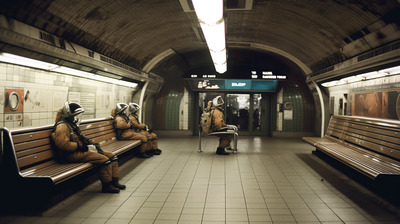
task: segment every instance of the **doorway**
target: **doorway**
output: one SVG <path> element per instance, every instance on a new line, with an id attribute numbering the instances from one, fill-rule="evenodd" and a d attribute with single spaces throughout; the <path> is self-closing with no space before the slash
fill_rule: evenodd
<path id="1" fill-rule="evenodd" d="M 224 100 L 224 114 L 226 123 L 229 124 L 236 125 L 239 130 L 239 134 L 246 135 L 270 135 L 270 94 L 266 93 L 261 94 L 259 93 L 223 93 L 206 92 L 202 93 L 199 93 L 199 117 L 206 106 L 207 108 L 207 103 L 217 96 L 222 96 Z"/>

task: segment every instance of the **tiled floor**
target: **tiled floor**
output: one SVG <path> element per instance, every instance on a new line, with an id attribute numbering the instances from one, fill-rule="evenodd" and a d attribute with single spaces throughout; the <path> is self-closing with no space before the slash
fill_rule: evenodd
<path id="1" fill-rule="evenodd" d="M 133 159 L 120 167 L 122 181 L 128 188 L 119 194 L 103 194 L 99 192 L 100 184 L 96 182 L 45 212 L 43 216 L 0 217 L 0 223 L 64 223 L 68 224 L 81 223 L 110 223 L 114 224 L 131 223 L 145 224 L 149 223 L 162 224 L 209 224 L 230 223 L 235 224 L 250 223 L 254 224 L 269 223 L 327 223 L 331 224 L 342 223 L 400 223 L 400 218 L 381 206 L 385 202 L 311 153 L 313 148 L 299 139 L 239 137 L 239 153 L 226 156 L 215 155 L 215 150 L 218 140 L 214 136 L 203 139 L 203 153 L 198 153 L 197 137 L 180 138 L 160 138 L 160 146 L 164 151 L 162 155 L 147 159 Z"/>

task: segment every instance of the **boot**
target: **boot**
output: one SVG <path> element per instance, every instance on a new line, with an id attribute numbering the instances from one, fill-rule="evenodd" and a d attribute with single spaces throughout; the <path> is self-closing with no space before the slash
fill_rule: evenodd
<path id="1" fill-rule="evenodd" d="M 231 154 L 227 152 L 223 149 L 225 148 L 218 147 L 216 153 L 216 154 L 221 155 L 228 155 Z"/>
<path id="2" fill-rule="evenodd" d="M 112 180 L 112 184 L 115 188 L 122 189 L 120 190 L 126 189 L 126 185 L 123 185 L 119 183 L 118 178 L 113 178 Z"/>
<path id="3" fill-rule="evenodd" d="M 160 155 L 162 152 L 162 150 L 158 149 L 151 149 L 152 154 L 155 155 Z"/>
<path id="4" fill-rule="evenodd" d="M 153 157 L 149 155 L 145 152 L 139 152 L 137 156 L 139 158 L 148 158 Z"/>
<path id="5" fill-rule="evenodd" d="M 110 183 L 102 183 L 102 192 L 105 193 L 119 193 L 120 191 L 119 189 L 114 187 L 112 183 L 113 182 L 108 182 Z"/>

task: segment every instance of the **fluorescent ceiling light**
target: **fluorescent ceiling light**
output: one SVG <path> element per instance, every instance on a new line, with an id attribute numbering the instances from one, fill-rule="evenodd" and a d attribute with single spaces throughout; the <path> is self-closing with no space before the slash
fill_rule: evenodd
<path id="1" fill-rule="evenodd" d="M 397 67 L 393 67 L 381 70 L 380 71 L 384 73 L 388 73 L 389 75 L 393 75 L 400 74 L 400 66 L 395 66 Z"/>
<path id="2" fill-rule="evenodd" d="M 50 71 L 58 72 L 61 73 L 68 74 L 85 78 L 92 78 L 95 74 L 74 69 L 62 66 L 60 66 L 54 69 L 50 69 Z"/>
<path id="3" fill-rule="evenodd" d="M 28 58 L 21 56 L 19 56 L 12 54 L 2 52 L 1 54 L 0 52 L 0 61 L 8 63 L 15 64 L 23 66 L 32 67 L 41 69 L 48 70 L 58 67 L 59 66 L 51 63 L 49 63 L 40 61 L 33 59 Z"/>
<path id="4" fill-rule="evenodd" d="M 226 54 L 225 31 L 225 25 L 223 17 L 223 0 L 192 0 L 193 5 L 201 27 L 209 49 L 215 68 L 217 72 L 222 73 L 226 72 Z"/>
<path id="5" fill-rule="evenodd" d="M 321 84 L 322 86 L 327 87 L 335 86 L 345 84 L 366 80 L 384 77 L 387 76 L 400 74 L 400 66 L 395 66 L 397 67 L 393 67 L 384 69 L 378 71 L 374 71 L 361 74 L 340 79 L 341 80 L 338 80 L 327 82 Z"/>
<path id="6" fill-rule="evenodd" d="M 383 77 L 388 75 L 388 73 L 386 73 L 378 71 L 373 71 L 375 72 L 370 72 L 358 75 L 355 77 L 361 77 L 365 79 L 371 79 Z"/>
<path id="7" fill-rule="evenodd" d="M 344 78 L 339 81 L 342 81 L 347 83 L 351 83 L 363 80 L 364 79 L 366 78 L 354 76 L 349 76 L 351 77 Z"/>
<path id="8" fill-rule="evenodd" d="M 139 84 L 133 82 L 129 82 L 116 79 L 98 75 L 91 73 L 71 68 L 41 61 L 24 57 L 11 54 L 2 52 L 0 55 L 0 62 L 4 62 L 8 63 L 13 64 L 45 70 L 55 72 L 86 78 L 99 81 L 106 82 L 119 85 L 130 87 L 135 87 Z"/>

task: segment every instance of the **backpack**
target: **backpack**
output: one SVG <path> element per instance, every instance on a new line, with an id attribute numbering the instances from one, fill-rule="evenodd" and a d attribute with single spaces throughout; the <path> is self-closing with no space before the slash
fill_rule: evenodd
<path id="1" fill-rule="evenodd" d="M 200 123 L 199 126 L 200 132 L 203 136 L 207 136 L 211 131 L 212 121 L 212 114 L 213 110 L 211 110 L 211 101 L 209 101 L 207 107 L 202 114 L 200 119 Z"/>

